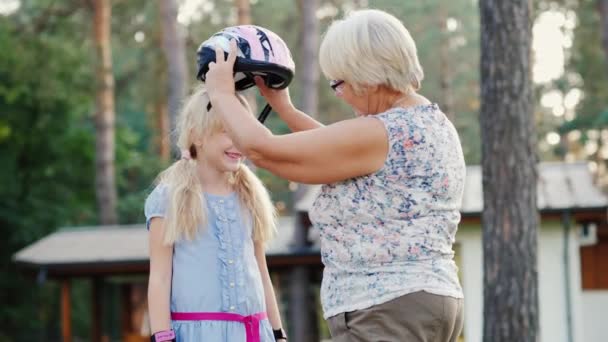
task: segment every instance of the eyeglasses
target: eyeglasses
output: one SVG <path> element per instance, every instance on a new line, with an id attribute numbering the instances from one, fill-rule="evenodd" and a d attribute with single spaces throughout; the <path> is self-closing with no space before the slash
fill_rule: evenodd
<path id="1" fill-rule="evenodd" d="M 337 91 L 337 88 L 342 85 L 345 81 L 343 80 L 331 80 L 329 86 L 330 84 L 330 86 L 334 92 Z"/>

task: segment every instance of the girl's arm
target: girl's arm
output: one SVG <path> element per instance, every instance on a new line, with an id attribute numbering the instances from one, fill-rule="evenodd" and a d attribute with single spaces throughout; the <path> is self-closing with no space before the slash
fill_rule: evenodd
<path id="1" fill-rule="evenodd" d="M 170 297 L 172 274 L 172 266 L 173 246 L 167 246 L 163 244 L 164 230 L 164 219 L 158 217 L 152 219 L 150 224 L 149 239 L 150 261 L 150 267 L 148 289 L 148 301 L 150 321 L 150 325 L 152 334 L 157 332 L 171 329 L 170 308 Z"/>
<path id="2" fill-rule="evenodd" d="M 273 330 L 283 329 L 277 302 L 267 266 L 264 246 L 264 242 L 254 242 L 255 248 L 255 254 L 261 277 L 264 289 L 265 299 L 267 314 Z M 284 341 L 283 339 L 278 341 Z"/>

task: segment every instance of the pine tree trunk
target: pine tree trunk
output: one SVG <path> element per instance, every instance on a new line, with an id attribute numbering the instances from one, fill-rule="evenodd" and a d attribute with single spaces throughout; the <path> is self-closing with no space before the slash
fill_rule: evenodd
<path id="1" fill-rule="evenodd" d="M 299 0 L 299 5 L 301 13 L 301 28 L 300 35 L 301 49 L 300 53 L 301 57 L 299 78 L 301 82 L 301 86 L 302 92 L 300 109 L 304 112 L 316 118 L 318 109 L 318 95 L 319 73 L 318 63 L 319 35 L 319 23 L 316 14 L 319 4 L 319 0 Z"/>
<path id="2" fill-rule="evenodd" d="M 438 47 L 439 51 L 440 71 L 440 86 L 442 97 L 441 109 L 452 123 L 454 123 L 454 103 L 452 93 L 452 76 L 450 64 L 451 58 L 449 49 L 450 47 L 450 34 L 447 28 L 447 22 L 448 16 L 443 4 L 439 4 L 439 14 L 440 36 L 441 36 L 440 43 Z"/>
<path id="3" fill-rule="evenodd" d="M 117 223 L 117 197 L 115 179 L 115 128 L 114 78 L 112 71 L 111 46 L 110 39 L 111 9 L 110 0 L 93 0 L 94 22 L 94 36 L 96 59 L 95 63 L 97 84 L 96 95 L 96 110 L 94 118 L 96 133 L 96 194 L 99 212 L 99 222 L 105 225 Z"/>
<path id="4" fill-rule="evenodd" d="M 251 11 L 250 0 L 235 0 L 235 4 L 237 11 L 237 25 L 250 25 L 252 22 L 251 15 Z M 255 88 L 248 89 L 244 94 L 251 109 L 254 113 L 254 115 L 258 116 L 257 109 L 257 105 L 256 96 L 257 88 L 253 87 Z M 247 164 L 253 169 L 257 168 L 251 163 Z"/>
<path id="5" fill-rule="evenodd" d="M 319 0 L 298 0 L 301 22 L 300 26 L 299 39 L 301 43 L 300 58 L 300 68 L 298 74 L 301 92 L 300 102 L 299 106 L 302 111 L 316 118 L 318 107 L 318 87 L 319 79 L 318 56 L 319 22 L 315 15 L 319 5 Z M 290 341 L 305 342 L 318 340 L 318 330 L 314 295 L 311 286 L 312 270 L 305 266 L 298 266 L 291 271 L 290 280 L 290 320 L 291 324 Z M 295 248 L 306 248 L 308 244 L 308 228 L 305 224 L 301 213 L 296 213 L 296 226 L 293 238 Z M 305 184 L 299 184 L 294 194 L 294 203 L 300 200 L 309 189 Z"/>
<path id="6" fill-rule="evenodd" d="M 177 21 L 177 0 L 158 0 L 161 18 L 162 34 L 162 42 L 163 50 L 167 64 L 168 91 L 167 93 L 170 128 L 171 132 L 175 131 L 177 117 L 182 102 L 187 93 L 187 77 L 188 71 L 186 62 L 185 47 L 185 37 Z M 172 148 L 177 147 L 175 142 L 176 136 L 171 134 L 171 144 Z"/>
<path id="7" fill-rule="evenodd" d="M 171 156 L 171 148 L 169 140 L 170 138 L 169 115 L 167 109 L 168 108 L 166 98 L 165 96 L 160 96 L 155 99 L 153 112 L 155 117 L 155 121 L 154 124 L 156 132 L 154 138 L 154 144 L 156 147 L 156 151 L 161 159 L 166 162 L 170 160 Z"/>
<path id="8" fill-rule="evenodd" d="M 484 341 L 500 342 L 525 341 L 536 342 L 538 335 L 537 229 L 539 223 L 536 201 L 537 159 L 531 83 L 531 3 L 527 0 L 498 1 L 494 0 L 480 0 L 481 28 L 481 106 L 480 121 L 481 129 L 484 209 L 482 215 L 484 259 Z"/>
<path id="9" fill-rule="evenodd" d="M 597 5 L 598 11 L 600 15 L 600 26 L 602 43 L 602 47 L 604 52 L 604 56 L 606 60 L 608 66 L 608 0 L 597 0 Z"/>
<path id="10" fill-rule="evenodd" d="M 237 19 L 238 25 L 247 25 L 251 24 L 251 13 L 250 0 L 235 0 L 235 4 L 237 11 Z"/>
<path id="11" fill-rule="evenodd" d="M 166 87 L 154 87 L 150 90 L 153 92 L 154 103 L 150 107 L 149 111 L 152 115 L 151 125 L 153 128 L 154 151 L 158 154 L 162 161 L 168 162 L 171 158 L 171 149 L 177 147 L 171 145 L 171 130 L 168 100 L 168 92 Z M 163 58 L 163 20 L 159 5 L 158 16 L 155 25 L 155 29 L 153 37 L 153 43 L 157 50 L 154 55 L 159 58 L 154 58 L 154 66 L 153 79 L 155 84 L 164 85 L 168 85 L 168 70 L 166 58 Z"/>

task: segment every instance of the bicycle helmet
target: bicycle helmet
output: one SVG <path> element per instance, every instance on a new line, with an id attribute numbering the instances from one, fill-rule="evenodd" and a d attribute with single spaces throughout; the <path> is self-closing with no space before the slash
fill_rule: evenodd
<path id="1" fill-rule="evenodd" d="M 234 66 L 235 91 L 242 91 L 255 85 L 254 76 L 260 76 L 268 87 L 275 89 L 285 89 L 293 79 L 295 69 L 295 65 L 290 52 L 284 41 L 275 33 L 267 29 L 253 25 L 241 25 L 226 28 L 215 34 L 201 44 L 197 51 L 197 62 L 198 66 L 197 79 L 204 82 L 210 61 L 215 63 L 215 47 L 219 45 L 224 51 L 225 55 L 229 53 L 231 39 L 237 41 L 237 56 Z M 267 104 L 258 118 L 262 123 L 271 111 L 271 107 Z"/>

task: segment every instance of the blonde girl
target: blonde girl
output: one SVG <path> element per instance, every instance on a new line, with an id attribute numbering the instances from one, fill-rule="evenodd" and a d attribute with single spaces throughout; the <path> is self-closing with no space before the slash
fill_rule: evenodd
<path id="1" fill-rule="evenodd" d="M 243 157 L 224 130 L 219 116 L 208 106 L 209 98 L 206 89 L 200 87 L 187 99 L 178 119 L 178 144 L 183 157 L 159 175 L 158 184 L 146 200 L 145 213 L 149 231 L 150 257 L 150 269 L 148 295 L 152 341 L 268 342 L 275 341 L 274 329 L 282 336 L 281 322 L 264 254 L 264 244 L 275 232 L 275 211 L 268 193 L 262 183 L 248 167 L 242 163 Z M 249 111 L 243 99 L 239 97 L 242 105 Z"/>

